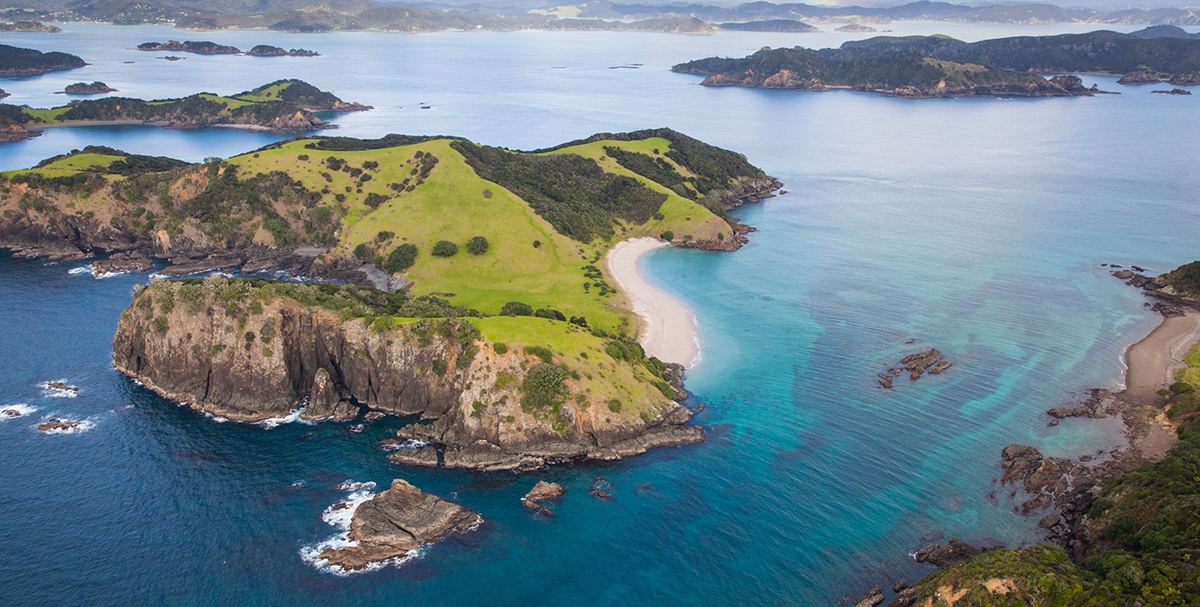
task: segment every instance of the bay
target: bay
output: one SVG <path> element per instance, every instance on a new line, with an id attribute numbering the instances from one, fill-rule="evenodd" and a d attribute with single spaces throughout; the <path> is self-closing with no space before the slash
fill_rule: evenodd
<path id="1" fill-rule="evenodd" d="M 1157 95 L 1101 75 L 1083 78 L 1122 95 L 1056 99 L 901 100 L 854 92 L 804 93 L 699 87 L 699 77 L 669 73 L 673 63 L 709 55 L 744 55 L 762 46 L 828 46 L 852 35 L 721 33 L 710 37 L 626 33 L 466 32 L 431 34 L 340 33 L 306 36 L 257 31 L 191 33 L 163 27 L 63 24 L 63 34 L 4 34 L 0 42 L 79 53 L 91 67 L 1 83 L 13 103 L 54 106 L 69 82 L 102 80 L 134 98 L 237 92 L 280 78 L 298 77 L 376 110 L 334 117 L 338 134 L 372 138 L 388 132 L 460 135 L 488 144 L 530 149 L 606 131 L 667 126 L 740 153 L 784 182 L 788 194 L 740 209 L 741 219 L 760 230 L 734 255 L 663 249 L 645 260 L 645 273 L 696 310 L 704 347 L 703 361 L 687 375 L 710 439 L 701 445 L 657 451 L 617 464 L 562 467 L 530 475 L 489 475 L 390 466 L 377 445 L 388 423 L 357 434 L 338 424 L 261 427 L 217 422 L 157 398 L 111 370 L 111 334 L 139 274 L 100 279 L 67 271 L 83 264 L 0 258 L 0 406 L 23 402 L 39 409 L 28 417 L 0 421 L 0 543 L 11 557 L 0 562 L 0 601 L 7 605 L 255 605 L 674 604 L 824 605 L 897 574 L 911 582 L 929 570 L 907 556 L 932 538 L 995 539 L 1012 545 L 1037 541 L 1033 522 L 1014 513 L 1006 489 L 995 487 L 1000 449 L 1011 442 L 1032 443 L 1052 455 L 1078 455 L 1119 445 L 1111 423 L 1075 420 L 1047 429 L 1042 411 L 1120 381 L 1120 352 L 1156 324 L 1138 293 L 1110 277 L 1100 263 L 1138 264 L 1158 273 L 1195 258 L 1200 148 L 1194 98 Z M 334 486 L 347 478 L 384 484 L 397 477 L 470 506 L 488 518 L 479 531 L 446 539 L 402 567 L 340 578 L 311 567 L 300 553 L 336 532 L 321 520 L 321 510 L 346 495 Z M 0 148 L 0 170 L 29 166 L 43 158 L 91 143 L 194 160 L 246 152 L 281 137 L 236 131 L 90 127 L 49 130 L 44 136 Z M 261 43 L 318 50 L 319 58 L 200 57 L 169 63 L 132 48 L 142 41 L 200 37 L 245 48 Z M 879 392 L 873 376 L 915 348 L 938 347 L 956 364 L 947 373 Z M 1015 26 L 895 23 L 895 33 L 945 33 L 965 39 L 1089 30 L 1090 26 Z M 538 478 L 563 482 L 568 494 L 553 521 L 531 517 L 517 500 Z M 93 427 L 78 435 L 43 435 L 33 425 L 48 415 L 87 419 Z M 83 388 L 75 399 L 49 397 L 37 384 L 58 378 Z M 614 483 L 616 501 L 603 503 L 586 494 L 595 475 Z"/>

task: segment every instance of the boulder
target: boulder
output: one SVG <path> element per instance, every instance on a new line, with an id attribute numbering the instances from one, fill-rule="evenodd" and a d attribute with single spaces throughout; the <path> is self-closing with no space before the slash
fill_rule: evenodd
<path id="1" fill-rule="evenodd" d="M 524 497 L 523 500 L 534 501 L 546 501 L 561 498 L 566 490 L 559 484 L 554 482 L 539 481 Z"/>
<path id="2" fill-rule="evenodd" d="M 875 584 L 866 596 L 855 604 L 855 607 L 875 607 L 883 602 L 883 589 L 879 584 Z"/>
<path id="3" fill-rule="evenodd" d="M 372 564 L 404 556 L 409 552 L 443 537 L 452 531 L 467 531 L 479 525 L 483 520 L 477 513 L 458 504 L 424 492 L 401 479 L 395 479 L 391 487 L 358 506 L 353 513 L 348 538 L 357 544 L 338 548 L 327 548 L 319 554 L 329 565 L 352 571 L 362 569 Z"/>

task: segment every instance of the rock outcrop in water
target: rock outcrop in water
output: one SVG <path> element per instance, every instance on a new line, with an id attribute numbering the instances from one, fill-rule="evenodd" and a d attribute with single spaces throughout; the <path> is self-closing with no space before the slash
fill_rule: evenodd
<path id="1" fill-rule="evenodd" d="M 482 517 L 469 508 L 424 492 L 401 479 L 395 479 L 390 487 L 357 507 L 352 516 L 348 538 L 355 544 L 340 548 L 327 548 L 318 555 L 330 565 L 349 571 L 362 570 L 370 565 L 402 557 L 426 544 L 433 543 L 453 531 L 467 531 L 482 523 Z"/>
<path id="2" fill-rule="evenodd" d="M 101 94 L 118 91 L 110 87 L 106 83 L 99 81 L 95 81 L 91 83 L 79 82 L 66 86 L 63 93 L 70 95 L 82 95 Z"/>
<path id="3" fill-rule="evenodd" d="M 642 367 L 603 355 L 605 341 L 582 331 L 578 336 L 597 354 L 567 369 L 556 357 L 549 360 L 507 344 L 498 352 L 467 319 L 429 318 L 397 324 L 342 318 L 339 312 L 316 305 L 305 305 L 282 293 L 288 289 L 298 297 L 363 297 L 362 290 L 332 285 L 298 285 L 213 277 L 204 280 L 160 281 L 140 291 L 122 315 L 114 339 L 114 366 L 163 396 L 217 416 L 251 422 L 284 416 L 308 402 L 305 417 L 352 418 L 363 408 L 398 416 L 420 416 L 426 423 L 408 425 L 398 435 L 425 443 L 424 448 L 395 451 L 391 461 L 404 464 L 494 470 L 533 468 L 553 463 L 587 459 L 615 460 L 656 447 L 702 442 L 703 429 L 685 425 L 692 413 L 662 394 Z M 590 402 L 598 395 L 618 389 L 628 395 L 623 403 Z"/>

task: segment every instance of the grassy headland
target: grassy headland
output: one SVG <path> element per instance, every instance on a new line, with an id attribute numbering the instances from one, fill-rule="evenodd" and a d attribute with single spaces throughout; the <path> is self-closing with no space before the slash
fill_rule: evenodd
<path id="1" fill-rule="evenodd" d="M 615 243 L 632 237 L 665 236 L 683 246 L 711 243 L 726 248 L 736 237 L 725 207 L 774 187 L 773 181 L 740 156 L 665 129 L 605 135 L 536 153 L 513 152 L 452 138 L 391 136 L 376 140 L 302 137 L 225 160 L 194 164 L 94 147 L 46 160 L 34 168 L 2 174 L 0 230 L 5 242 L 28 251 L 78 256 L 100 250 L 197 261 L 209 256 L 233 257 L 232 266 L 263 258 L 290 260 L 267 266 L 293 268 L 292 252 L 301 247 L 317 247 L 301 271 L 347 277 L 366 264 L 410 282 L 412 295 L 435 295 L 486 314 L 499 314 L 511 301 L 527 305 L 530 311 L 615 331 L 633 324 L 600 260 Z M 63 219 L 85 226 L 50 246 L 47 237 Z M 244 104 L 287 93 L 267 87 L 232 98 Z"/>

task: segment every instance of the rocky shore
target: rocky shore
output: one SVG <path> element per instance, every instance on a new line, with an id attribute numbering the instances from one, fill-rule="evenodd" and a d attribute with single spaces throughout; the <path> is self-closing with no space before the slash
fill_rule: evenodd
<path id="1" fill-rule="evenodd" d="M 625 363 L 588 358 L 575 376 L 563 376 L 539 356 L 512 347 L 497 348 L 480 338 L 477 330 L 465 320 L 427 319 L 386 329 L 361 319 L 343 320 L 337 312 L 273 293 L 276 287 L 253 287 L 248 281 L 214 277 L 186 282 L 159 281 L 139 292 L 121 317 L 114 340 L 114 367 L 162 396 L 219 417 L 249 422 L 285 417 L 303 406 L 305 418 L 354 419 L 366 411 L 427 420 L 405 426 L 384 446 L 395 448 L 388 459 L 400 464 L 493 471 L 537 468 L 549 464 L 586 460 L 614 461 L 658 447 L 682 445 L 704 441 L 704 429 L 686 424 L 693 413 L 636 377 L 642 372 Z M 536 372 L 556 378 L 563 402 L 552 411 L 530 404 L 528 374 Z M 639 400 L 611 405 L 589 403 L 592 375 L 600 383 L 623 382 L 644 394 Z M 317 298 L 315 285 L 293 287 Z M 596 337 L 595 347 L 603 351 L 603 341 Z"/>
<path id="2" fill-rule="evenodd" d="M 995 502 L 1003 491 L 1013 503 L 1013 512 L 1037 518 L 1037 527 L 1044 530 L 1049 541 L 1065 549 L 1065 555 L 1078 562 L 1095 553 L 1105 530 L 1094 521 L 1093 503 L 1102 495 L 1100 483 L 1149 466 L 1167 457 L 1177 441 L 1176 425 L 1166 414 L 1166 385 L 1173 381 L 1173 359 L 1180 359 L 1200 335 L 1200 322 L 1195 309 L 1198 298 L 1190 288 L 1193 278 L 1186 267 L 1157 277 L 1145 276 L 1141 267 L 1125 269 L 1113 264 L 1103 264 L 1114 277 L 1142 290 L 1153 300 L 1145 305 L 1163 316 L 1164 323 L 1146 338 L 1126 350 L 1128 371 L 1125 391 L 1090 390 L 1086 400 L 1046 410 L 1050 427 L 1070 418 L 1095 419 L 1117 417 L 1123 422 L 1129 446 L 1070 458 L 1049 458 L 1035 447 L 1011 443 L 1000 452 L 1001 476 L 995 481 L 1000 488 L 987 496 Z M 988 551 L 954 538 L 947 545 L 932 544 L 915 552 L 915 561 L 933 564 L 958 577 L 954 567 Z M 921 604 L 929 594 L 930 588 L 896 589 L 890 607 L 906 607 Z M 978 587 L 992 596 L 1020 590 L 1011 578 L 1003 587 L 980 583 Z M 919 367 L 938 357 L 936 350 L 907 357 Z M 881 604 L 885 597 L 874 589 L 865 599 Z M 1169 320 L 1187 320 L 1168 327 Z M 963 587 L 963 596 L 974 588 Z M 1011 558 L 1008 554 L 996 558 Z"/>

